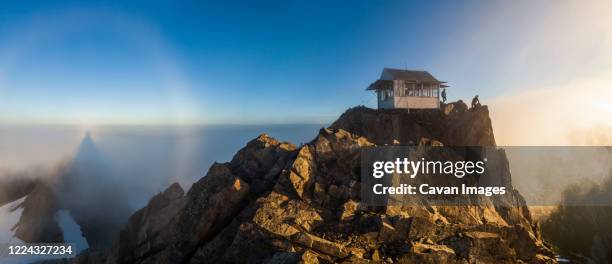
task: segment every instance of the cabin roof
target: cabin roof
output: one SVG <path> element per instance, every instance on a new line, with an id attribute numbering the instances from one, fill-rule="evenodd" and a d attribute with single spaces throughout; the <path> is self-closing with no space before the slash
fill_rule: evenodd
<path id="1" fill-rule="evenodd" d="M 437 80 L 433 75 L 426 71 L 412 70 L 406 70 L 390 68 L 384 68 L 381 74 L 380 79 L 371 84 L 366 90 L 370 90 L 387 89 L 384 87 L 390 87 L 392 80 L 398 80 L 411 81 L 417 83 L 429 83 L 440 84 L 440 87 L 445 88 L 449 86 L 443 84 L 447 82 Z"/>
<path id="2" fill-rule="evenodd" d="M 384 68 L 381 74 L 380 80 L 403 80 L 421 82 L 426 82 L 443 83 L 438 80 L 432 75 L 426 71 L 410 70 L 406 70 L 390 68 Z"/>

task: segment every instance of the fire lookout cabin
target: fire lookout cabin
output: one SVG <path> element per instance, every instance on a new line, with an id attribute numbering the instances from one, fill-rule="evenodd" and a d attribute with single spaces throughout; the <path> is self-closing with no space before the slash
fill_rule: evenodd
<path id="1" fill-rule="evenodd" d="M 371 84 L 366 90 L 372 90 L 377 93 L 378 109 L 436 109 L 440 107 L 440 98 L 442 89 L 447 88 L 446 82 L 440 81 L 426 71 L 400 70 L 401 69 L 384 68 L 380 77 L 380 79 Z"/>

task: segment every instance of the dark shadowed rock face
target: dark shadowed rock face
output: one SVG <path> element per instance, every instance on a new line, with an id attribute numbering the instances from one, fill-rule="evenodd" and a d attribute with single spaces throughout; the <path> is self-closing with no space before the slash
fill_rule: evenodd
<path id="1" fill-rule="evenodd" d="M 381 111 L 361 107 L 350 109 L 328 129 L 322 129 L 313 141 L 299 148 L 262 135 L 250 142 L 228 163 L 213 165 L 205 177 L 193 185 L 187 194 L 176 184 L 152 199 L 148 205 L 134 214 L 109 254 L 95 256 L 90 252 L 83 254 L 107 263 L 519 263 L 555 263 L 552 253 L 542 242 L 520 195 L 513 189 L 497 207 L 487 203 L 470 206 L 367 206 L 360 203 L 360 162 L 361 148 L 373 145 L 422 143 L 427 144 L 495 146 L 495 142 L 486 106 L 469 109 L 463 103 L 447 104 L 442 111 L 424 111 L 409 113 L 401 110 Z M 506 182 L 510 187 L 510 173 L 507 166 L 501 166 L 498 172 L 508 178 Z M 507 165 L 505 154 L 501 151 L 495 156 Z M 76 258 L 72 263 L 85 263 Z"/>
<path id="2" fill-rule="evenodd" d="M 88 133 L 81 143 L 74 159 L 70 163 L 62 164 L 49 173 L 37 173 L 43 176 L 29 182 L 14 181 L 4 188 L 26 191 L 30 188 L 29 193 L 11 193 L 11 200 L 20 198 L 17 194 L 28 196 L 20 206 L 24 210 L 15 228 L 15 236 L 23 241 L 32 243 L 47 242 L 63 242 L 63 234 L 56 221 L 56 214 L 58 210 L 67 210 L 78 225 L 90 248 L 97 250 L 108 250 L 125 224 L 127 219 L 131 212 L 128 207 L 126 195 L 121 185 L 111 179 L 111 172 L 106 168 L 104 160 L 98 151 L 93 140 Z"/>
<path id="3" fill-rule="evenodd" d="M 20 173 L 13 175 L 4 172 L 0 170 L 0 207 L 24 197 L 33 190 L 37 183 L 38 182 L 29 175 L 24 173 Z"/>
<path id="4" fill-rule="evenodd" d="M 112 174 L 106 163 L 104 158 L 99 151 L 96 144 L 88 133 L 82 141 L 70 166 L 58 176 L 58 183 L 56 187 L 56 195 L 61 208 L 67 210 L 80 228 L 84 237 L 87 241 L 90 248 L 96 249 L 107 249 L 111 246 L 119 231 L 124 225 L 131 212 L 127 205 L 127 195 L 122 185 L 112 179 Z"/>
<path id="5" fill-rule="evenodd" d="M 55 218 L 55 214 L 58 209 L 58 205 L 56 201 L 54 192 L 45 182 L 39 181 L 30 193 L 25 199 L 23 203 L 18 206 L 24 209 L 18 222 L 13 228 L 15 232 L 15 236 L 24 241 L 31 242 L 59 243 L 64 242 L 63 233 Z"/>

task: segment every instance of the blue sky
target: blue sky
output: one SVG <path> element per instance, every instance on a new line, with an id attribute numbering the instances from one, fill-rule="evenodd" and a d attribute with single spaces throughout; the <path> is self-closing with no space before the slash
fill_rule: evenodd
<path id="1" fill-rule="evenodd" d="M 566 56 L 567 47 L 551 42 L 549 16 L 560 12 L 554 2 L 545 2 L 467 1 L 301 1 L 135 2 L 50 2 L 25 5 L 18 1 L 3 4 L 0 13 L 0 121 L 7 122 L 59 123 L 323 123 L 333 120 L 349 107 L 361 104 L 375 107 L 374 96 L 363 89 L 378 77 L 383 67 L 423 69 L 450 83 L 449 97 L 467 99 L 478 93 L 482 99 L 496 98 L 520 87 L 555 84 L 597 66 L 601 59 L 587 52 Z"/>

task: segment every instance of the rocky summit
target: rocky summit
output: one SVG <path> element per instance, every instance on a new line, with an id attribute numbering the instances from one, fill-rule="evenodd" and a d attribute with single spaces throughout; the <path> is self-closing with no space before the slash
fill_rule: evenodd
<path id="1" fill-rule="evenodd" d="M 230 162 L 214 164 L 207 173 L 186 192 L 176 183 L 151 199 L 147 206 L 133 214 L 110 250 L 102 252 L 86 251 L 73 259 L 61 261 L 68 263 L 322 263 L 556 263 L 551 250 L 543 241 L 520 194 L 511 187 L 510 173 L 507 166 L 503 167 L 511 191 L 502 206 L 489 204 L 462 206 L 366 206 L 360 202 L 360 148 L 379 145 L 415 145 L 424 144 L 454 146 L 496 146 L 487 106 L 469 108 L 460 101 L 444 105 L 441 110 L 408 111 L 404 110 L 377 110 L 361 107 L 349 109 L 328 128 L 322 129 L 311 142 L 299 147 L 262 134 L 238 151 Z M 499 155 L 508 164 L 502 150 Z"/>

